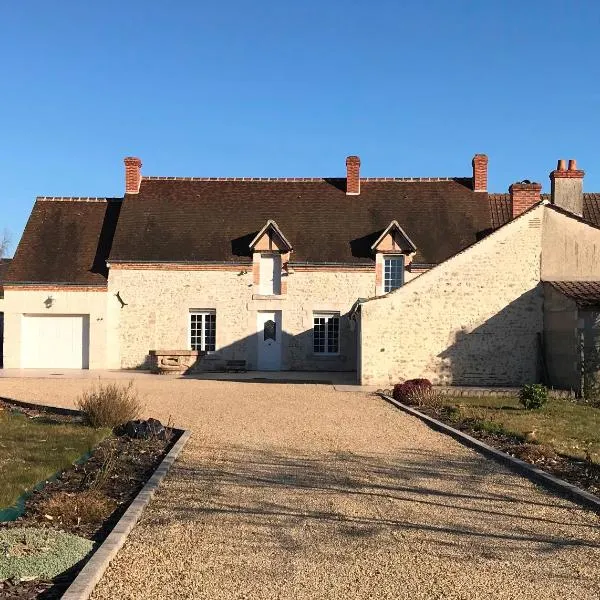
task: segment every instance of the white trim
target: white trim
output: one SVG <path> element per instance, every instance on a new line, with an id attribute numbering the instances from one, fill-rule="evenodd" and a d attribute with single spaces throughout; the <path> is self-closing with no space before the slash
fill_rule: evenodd
<path id="1" fill-rule="evenodd" d="M 382 254 L 381 273 L 381 280 L 382 290 L 383 294 L 387 294 L 403 286 L 405 281 L 405 276 L 404 272 L 406 267 L 406 260 L 404 254 Z M 397 260 L 401 260 L 402 264 L 400 272 L 401 281 L 399 286 L 389 290 L 386 290 L 386 276 L 385 269 L 387 260 Z"/>
<path id="2" fill-rule="evenodd" d="M 339 311 L 313 311 L 312 316 L 313 347 L 313 355 L 319 357 L 323 357 L 336 356 L 340 355 L 341 347 L 341 315 Z M 337 352 L 332 352 L 327 351 L 321 352 L 315 351 L 315 318 L 324 318 L 329 319 L 334 318 L 338 318 L 337 343 Z M 328 336 L 327 335 L 329 327 L 328 325 L 328 321 L 325 322 L 325 342 L 327 347 Z"/>
<path id="3" fill-rule="evenodd" d="M 292 246 L 283 234 L 278 226 L 274 220 L 268 220 L 267 222 L 250 243 L 249 247 L 252 251 L 256 244 L 267 231 L 270 227 L 279 235 L 281 239 L 287 246 L 287 251 L 292 251 Z"/>
<path id="4" fill-rule="evenodd" d="M 200 351 L 210 354 L 217 351 L 217 341 L 216 318 L 216 309 L 196 309 L 190 308 L 188 312 L 188 349 Z M 206 340 L 206 315 L 214 315 L 215 319 L 215 346 L 214 350 L 205 350 Z M 194 349 L 192 342 L 192 315 L 202 315 L 201 323 L 200 348 Z"/>
<path id="5" fill-rule="evenodd" d="M 417 250 L 416 246 L 408 236 L 404 230 L 400 227 L 399 223 L 394 219 L 386 228 L 383 232 L 370 248 L 374 251 L 378 248 L 377 247 L 385 237 L 392 229 L 396 228 L 404 237 L 409 244 L 413 253 Z"/>

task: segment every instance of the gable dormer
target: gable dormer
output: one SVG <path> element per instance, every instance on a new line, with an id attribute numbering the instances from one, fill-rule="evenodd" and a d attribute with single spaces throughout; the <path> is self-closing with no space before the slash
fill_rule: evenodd
<path id="1" fill-rule="evenodd" d="M 275 296 L 284 295 L 287 291 L 286 280 L 282 281 L 282 272 L 287 273 L 287 266 L 292 246 L 273 219 L 268 221 L 249 244 L 253 257 L 253 282 L 255 293 L 261 296 Z"/>
<path id="2" fill-rule="evenodd" d="M 291 252 L 292 247 L 277 225 L 274 220 L 268 220 L 264 227 L 258 233 L 250 243 L 250 249 L 253 253 L 258 252 L 270 252 L 287 253 Z"/>
<path id="3" fill-rule="evenodd" d="M 376 259 L 376 294 L 383 294 L 388 293 L 402 286 L 404 282 L 404 273 L 406 268 L 410 263 L 416 251 L 416 246 L 395 219 L 386 228 L 371 247 Z"/>

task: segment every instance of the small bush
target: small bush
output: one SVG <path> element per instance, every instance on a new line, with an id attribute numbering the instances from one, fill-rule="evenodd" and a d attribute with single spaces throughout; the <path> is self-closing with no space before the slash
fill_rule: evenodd
<path id="1" fill-rule="evenodd" d="M 89 489 L 80 493 L 72 494 L 64 492 L 57 493 L 49 497 L 40 503 L 39 510 L 46 518 L 51 517 L 52 522 L 67 525 L 92 524 L 100 524 L 112 513 L 116 506 L 116 502 L 97 490 Z"/>
<path id="2" fill-rule="evenodd" d="M 408 402 L 413 405 L 420 407 L 435 408 L 440 408 L 443 403 L 441 394 L 431 387 L 415 386 L 413 390 L 408 393 Z"/>
<path id="3" fill-rule="evenodd" d="M 113 428 L 140 417 L 142 407 L 132 381 L 125 386 L 114 383 L 101 384 L 84 393 L 77 399 L 76 406 L 82 411 L 86 423 L 95 428 L 106 427 Z"/>
<path id="4" fill-rule="evenodd" d="M 519 396 L 520 403 L 522 404 L 525 409 L 530 410 L 538 409 L 542 407 L 547 403 L 548 397 L 548 390 L 543 384 L 530 384 L 524 386 L 521 390 Z"/>
<path id="5" fill-rule="evenodd" d="M 393 391 L 393 398 L 399 402 L 409 404 L 413 403 L 412 397 L 416 391 L 423 389 L 432 389 L 432 385 L 430 381 L 426 379 L 412 379 L 406 381 L 403 383 L 395 385 Z"/>

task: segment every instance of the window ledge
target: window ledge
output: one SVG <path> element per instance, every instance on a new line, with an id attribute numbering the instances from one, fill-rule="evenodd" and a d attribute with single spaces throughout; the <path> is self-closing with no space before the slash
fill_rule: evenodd
<path id="1" fill-rule="evenodd" d="M 253 294 L 252 297 L 253 300 L 283 300 L 287 298 L 287 296 L 282 294 L 276 295 Z"/>

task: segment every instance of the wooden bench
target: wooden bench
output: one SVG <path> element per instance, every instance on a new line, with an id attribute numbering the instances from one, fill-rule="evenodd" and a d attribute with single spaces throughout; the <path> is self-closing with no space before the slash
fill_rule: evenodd
<path id="1" fill-rule="evenodd" d="M 247 372 L 246 360 L 229 360 L 226 362 L 225 369 L 226 372 Z"/>

